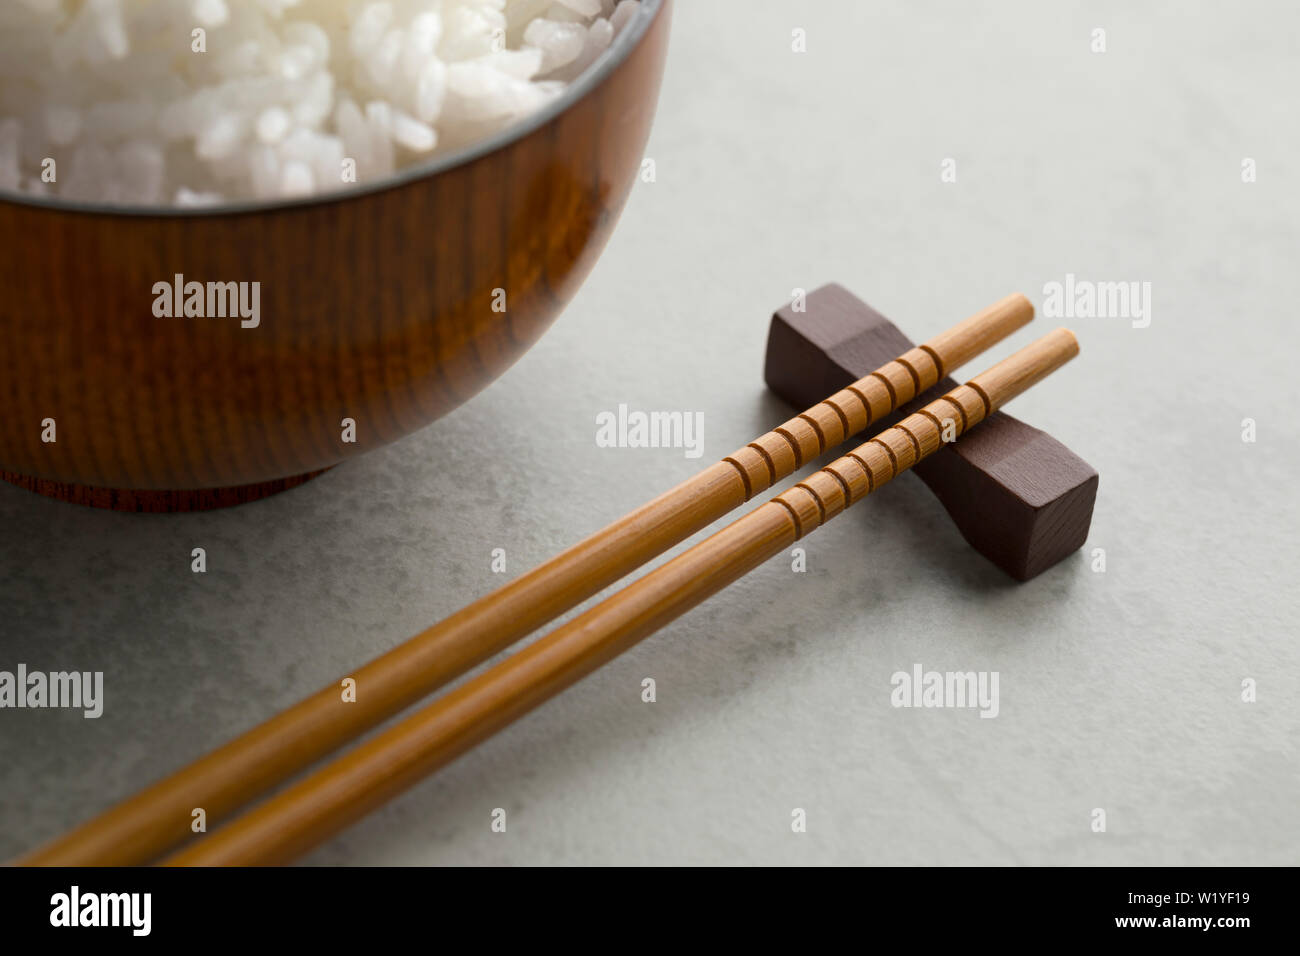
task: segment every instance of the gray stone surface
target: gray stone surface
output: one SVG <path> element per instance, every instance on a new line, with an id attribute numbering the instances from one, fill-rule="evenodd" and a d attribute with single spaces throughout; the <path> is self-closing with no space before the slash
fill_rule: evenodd
<path id="1" fill-rule="evenodd" d="M 638 186 L 602 261 L 556 327 L 499 383 L 435 426 L 271 500 L 203 516 L 127 516 L 68 506 L 0 485 L 0 667 L 105 670 L 107 709 L 99 721 L 54 711 L 0 711 L 0 856 L 9 857 L 103 808 L 491 589 L 490 550 L 505 547 L 512 574 L 531 566 L 787 416 L 760 380 L 768 315 L 796 289 L 838 280 L 921 340 L 1013 289 L 1042 304 L 1044 284 L 1065 277 L 1152 282 L 1151 326 L 1139 330 L 1125 319 L 1072 319 L 1083 355 L 1011 409 L 1061 438 L 1102 474 L 1095 519 L 1086 551 L 1019 587 L 970 551 L 919 481 L 900 480 L 807 540 L 807 574 L 782 556 L 311 855 L 314 864 L 631 863 L 1294 863 L 1300 850 L 1300 652 L 1297 648 L 1297 420 L 1286 381 L 1297 350 L 1293 266 L 1300 244 L 1294 49 L 1300 13 L 1288 3 L 880 4 L 684 0 L 678 4 L 666 84 L 651 145 L 659 181 Z M 596 448 L 594 416 L 619 405 L 704 412 L 705 459 L 688 461 L 680 451 Z M 892 708 L 890 676 L 919 662 L 929 669 L 999 671 L 1001 714 Z M 1039 319 L 993 357 L 1066 320 Z M 193 546 L 207 548 L 208 574 L 188 570 Z M 1089 52 L 1091 29 L 1107 29 L 1107 53 Z M 1242 184 L 1242 157 L 1258 160 L 1258 182 Z M 506 834 L 488 829 L 494 807 L 509 811 Z M 644 676 L 657 679 L 658 703 L 640 702 Z M 1090 832 L 1092 808 L 1107 810 L 1107 833 Z M 807 810 L 807 834 L 790 832 L 794 807 Z M 943 158 L 957 160 L 957 183 L 939 181 Z M 1258 702 L 1241 702 L 1243 677 L 1258 681 Z M 793 28 L 807 30 L 807 53 L 790 52 Z M 1245 417 L 1258 421 L 1258 442 L 1242 443 Z M 1106 572 L 1091 570 L 1091 549 L 1105 548 Z"/>

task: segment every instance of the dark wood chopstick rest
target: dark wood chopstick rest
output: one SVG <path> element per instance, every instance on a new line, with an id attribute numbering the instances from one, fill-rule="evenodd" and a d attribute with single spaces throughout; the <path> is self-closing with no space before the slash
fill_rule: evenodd
<path id="1" fill-rule="evenodd" d="M 1027 581 L 1080 548 L 1087 539 L 1099 478 L 1096 471 L 1052 436 L 1000 411 L 969 435 L 937 452 L 914 469 L 947 510 L 962 535 L 975 549 L 1016 580 Z M 797 312 L 788 304 L 774 313 L 769 333 L 764 376 L 770 389 L 792 405 L 803 408 L 840 389 L 914 345 L 892 322 L 837 284 L 828 284 L 806 294 L 806 310 Z M 956 386 L 953 379 L 945 378 L 894 415 L 873 424 L 873 429 L 887 427 Z"/>

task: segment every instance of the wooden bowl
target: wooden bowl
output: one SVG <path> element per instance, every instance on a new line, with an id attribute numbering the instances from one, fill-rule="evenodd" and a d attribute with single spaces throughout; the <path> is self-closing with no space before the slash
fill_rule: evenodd
<path id="1" fill-rule="evenodd" d="M 602 59 L 548 108 L 483 143 L 353 190 L 301 201 L 231 205 L 201 210 L 125 209 L 42 200 L 0 199 L 0 235 L 7 237 L 0 267 L 0 471 L 10 480 L 70 500 L 136 510 L 167 510 L 234 503 L 292 485 L 350 456 L 400 438 L 452 410 L 496 378 L 535 342 L 577 290 L 598 257 L 638 174 L 655 107 L 667 45 L 670 0 L 642 0 L 642 9 Z M 260 282 L 260 323 L 249 328 L 237 317 L 157 317 L 155 285 L 181 274 L 193 282 Z"/>

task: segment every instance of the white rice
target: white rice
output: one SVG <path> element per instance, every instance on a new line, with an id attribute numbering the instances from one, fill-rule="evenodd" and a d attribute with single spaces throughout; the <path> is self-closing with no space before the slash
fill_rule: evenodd
<path id="1" fill-rule="evenodd" d="M 299 197 L 381 179 L 399 168 L 473 142 L 542 107 L 596 60 L 637 11 L 637 0 L 0 0 L 0 191 L 118 204 L 183 205 Z"/>

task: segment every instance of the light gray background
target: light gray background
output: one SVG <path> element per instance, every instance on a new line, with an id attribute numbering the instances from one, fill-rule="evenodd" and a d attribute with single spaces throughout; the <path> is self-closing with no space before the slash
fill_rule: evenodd
<path id="1" fill-rule="evenodd" d="M 489 552 L 505 547 L 511 574 L 530 567 L 789 416 L 760 379 L 768 317 L 796 289 L 839 280 L 921 340 L 1014 289 L 1041 303 L 1044 283 L 1065 277 L 1152 282 L 1152 325 L 1138 330 L 1122 319 L 1076 319 L 1082 357 L 1011 407 L 1014 414 L 1051 431 L 1101 472 L 1100 494 L 1086 551 L 1019 587 L 969 549 L 921 483 L 908 476 L 806 540 L 808 573 L 779 558 L 313 854 L 315 864 L 626 863 L 1296 863 L 1299 844 L 1296 453 L 1294 263 L 1297 249 L 1296 7 L 1283 3 L 900 3 L 687 0 L 678 3 L 663 97 L 649 149 L 659 181 L 637 186 L 603 260 L 553 330 L 503 380 L 442 422 L 279 497 L 232 510 L 193 516 L 128 516 L 73 507 L 0 486 L 0 667 L 104 669 L 108 704 L 100 721 L 53 711 L 0 711 L 0 857 L 16 854 L 136 790 L 495 587 Z M 596 448 L 594 416 L 618 405 L 705 413 L 705 459 L 689 462 L 679 451 Z M 927 669 L 999 671 L 1002 713 L 891 708 L 889 676 L 920 661 Z M 968 374 L 1059 323 L 1042 317 Z M 209 573 L 189 572 L 190 548 L 207 548 Z M 508 809 L 508 833 L 489 832 L 492 808 Z M 1258 160 L 1258 183 L 1241 183 L 1242 157 Z M 640 702 L 643 677 L 658 680 L 658 703 Z M 1092 808 L 1107 810 L 1108 833 L 1090 832 Z M 791 833 L 793 807 L 807 809 L 808 833 Z M 939 182 L 944 157 L 957 159 L 958 182 Z M 1239 700 L 1244 677 L 1258 681 L 1258 703 Z M 1107 53 L 1088 51 L 1096 26 L 1107 29 Z M 1241 442 L 1244 417 L 1258 420 L 1258 443 Z M 792 28 L 807 30 L 807 53 L 791 53 Z M 1106 573 L 1090 570 L 1092 548 L 1106 549 Z"/>

